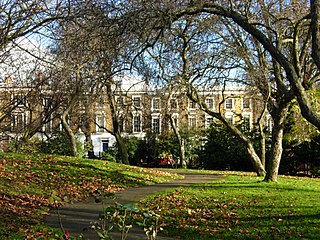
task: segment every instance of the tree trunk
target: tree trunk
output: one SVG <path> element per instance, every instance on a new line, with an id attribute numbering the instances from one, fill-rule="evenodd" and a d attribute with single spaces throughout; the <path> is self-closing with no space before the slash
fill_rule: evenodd
<path id="1" fill-rule="evenodd" d="M 264 167 L 261 162 L 261 160 L 255 150 L 252 143 L 251 142 L 238 128 L 231 124 L 224 118 L 221 116 L 219 116 L 219 118 L 232 133 L 245 145 L 248 156 L 258 176 L 265 176 L 266 172 Z"/>
<path id="2" fill-rule="evenodd" d="M 90 126 L 90 122 L 86 120 L 89 120 L 87 119 L 86 119 L 82 128 L 82 130 L 85 136 L 85 140 L 86 148 L 88 152 L 88 158 L 93 159 L 97 157 L 94 155 L 93 146 L 91 135 Z"/>
<path id="3" fill-rule="evenodd" d="M 97 157 L 94 155 L 94 151 L 93 146 L 91 134 L 92 134 L 92 127 L 94 123 L 93 115 L 94 117 L 93 105 L 91 101 L 85 106 L 85 112 L 83 116 L 82 114 L 82 119 L 81 129 L 85 136 L 85 141 L 86 147 L 88 154 L 88 158 L 93 159 Z"/>
<path id="4" fill-rule="evenodd" d="M 287 114 L 288 110 L 288 106 L 286 106 L 286 107 L 278 109 L 278 110 L 273 118 L 274 120 L 274 124 L 272 132 L 272 140 L 270 156 L 267 167 L 267 172 L 264 181 L 277 181 L 278 173 L 279 168 L 283 150 L 282 143 L 283 138 L 284 124 Z"/>
<path id="5" fill-rule="evenodd" d="M 76 138 L 75 135 L 69 125 L 67 121 L 67 117 L 70 111 L 76 103 L 77 95 L 75 94 L 72 98 L 68 106 L 63 112 L 61 117 L 61 121 L 63 128 L 66 132 L 70 140 L 72 149 L 71 148 L 72 156 L 77 156 L 78 153 L 77 148 Z"/>
<path id="6" fill-rule="evenodd" d="M 185 157 L 185 142 L 183 138 L 182 139 L 179 133 L 180 138 L 179 143 L 179 151 L 180 163 L 182 168 L 187 168 L 187 163 Z"/>
<path id="7" fill-rule="evenodd" d="M 260 147 L 260 157 L 261 163 L 264 168 L 266 167 L 266 140 L 264 132 L 262 135 L 261 132 L 259 137 Z"/>
<path id="8" fill-rule="evenodd" d="M 119 124 L 118 120 L 119 120 L 116 103 L 115 102 L 111 84 L 111 80 L 106 83 L 107 91 L 112 120 L 112 124 L 113 130 L 109 132 L 114 135 L 116 139 L 119 152 L 119 156 L 121 160 L 122 163 L 125 164 L 129 165 L 130 164 L 128 156 L 128 152 L 123 138 L 120 131 Z"/>
<path id="9" fill-rule="evenodd" d="M 97 157 L 94 154 L 92 140 L 91 138 L 91 134 L 89 133 L 90 134 L 85 134 L 86 144 L 88 151 L 88 158 L 93 159 Z"/>
<path id="10" fill-rule="evenodd" d="M 318 69 L 320 69 L 320 1 L 318 0 L 310 0 L 311 12 L 311 24 L 310 24 L 312 35 L 312 58 L 313 58 L 316 65 L 317 65 Z"/>
<path id="11" fill-rule="evenodd" d="M 123 138 L 122 137 L 120 133 L 121 132 L 116 132 L 114 136 L 115 136 L 116 139 L 119 152 L 120 158 L 123 164 L 125 164 L 129 165 L 130 163 L 128 157 L 128 153 L 126 145 Z"/>
<path id="12" fill-rule="evenodd" d="M 177 127 L 171 114 L 169 114 L 169 117 L 171 125 L 173 129 L 174 133 L 178 140 L 179 146 L 179 157 L 180 163 L 182 168 L 187 168 L 187 163 L 185 157 L 185 142 L 183 138 L 182 139 L 181 135 L 179 131 L 179 128 Z"/>

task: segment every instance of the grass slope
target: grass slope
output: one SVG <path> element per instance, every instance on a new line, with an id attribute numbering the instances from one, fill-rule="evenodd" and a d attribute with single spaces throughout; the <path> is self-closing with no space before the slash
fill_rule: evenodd
<path id="1" fill-rule="evenodd" d="M 203 185 L 198 185 L 170 191 L 163 195 L 157 195 L 141 202 L 140 207 L 144 209 L 152 209 L 161 215 L 162 224 L 167 234 L 178 239 L 190 240 L 201 239 L 320 239 L 320 179 L 315 179 L 292 177 L 280 177 L 278 183 L 266 183 L 252 175 L 245 175 L 228 173 L 223 180 Z"/>
<path id="2" fill-rule="evenodd" d="M 43 217 L 53 205 L 51 200 L 53 195 L 54 197 L 61 200 L 60 204 L 70 201 L 84 199 L 88 197 L 101 195 L 105 193 L 117 191 L 131 187 L 157 183 L 177 178 L 176 174 L 170 174 L 160 171 L 129 166 L 97 160 L 57 156 L 48 155 L 4 154 L 0 154 L 0 239 L 58 239 L 62 237 L 61 233 L 53 230 L 43 225 Z"/>

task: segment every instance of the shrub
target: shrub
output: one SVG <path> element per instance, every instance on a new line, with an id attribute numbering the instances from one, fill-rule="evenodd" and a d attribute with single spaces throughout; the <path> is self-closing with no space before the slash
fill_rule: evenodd
<path id="1" fill-rule="evenodd" d="M 206 143 L 198 150 L 199 159 L 203 168 L 207 169 L 224 170 L 233 170 L 250 171 L 254 169 L 248 159 L 245 147 L 236 137 L 231 134 L 223 124 L 219 123 L 214 123 L 208 131 Z"/>
<path id="2" fill-rule="evenodd" d="M 46 141 L 39 143 L 39 150 L 43 153 L 70 156 L 72 155 L 72 147 L 71 142 L 67 134 L 63 131 L 58 131 L 60 132 L 57 132 L 50 138 Z M 84 148 L 82 143 L 78 140 L 77 143 L 78 154 L 79 156 L 83 156 L 85 152 Z"/>

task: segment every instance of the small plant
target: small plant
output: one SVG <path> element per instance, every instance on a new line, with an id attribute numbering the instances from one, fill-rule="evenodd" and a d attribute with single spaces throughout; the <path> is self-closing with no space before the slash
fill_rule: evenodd
<path id="1" fill-rule="evenodd" d="M 155 240 L 158 232 L 162 230 L 160 226 L 159 221 L 160 216 L 152 211 L 148 211 L 142 212 L 138 209 L 133 206 L 135 205 L 129 204 L 123 205 L 115 201 L 114 194 L 107 197 L 114 199 L 114 206 L 109 206 L 104 209 L 104 213 L 99 218 L 100 221 L 98 223 L 94 223 L 91 228 L 96 231 L 100 239 L 112 240 L 110 233 L 117 229 L 120 233 L 120 240 L 126 240 L 128 236 L 130 230 L 133 226 L 135 224 L 144 228 L 145 233 L 148 240 Z M 101 196 L 95 201 L 102 201 Z"/>
<path id="2" fill-rule="evenodd" d="M 160 217 L 160 215 L 155 213 L 154 211 L 146 211 L 142 213 L 143 219 L 143 221 L 141 222 L 137 222 L 138 225 L 144 227 L 144 230 L 148 240 L 155 240 L 159 231 L 162 230 L 163 230 L 160 225 L 159 221 Z"/>

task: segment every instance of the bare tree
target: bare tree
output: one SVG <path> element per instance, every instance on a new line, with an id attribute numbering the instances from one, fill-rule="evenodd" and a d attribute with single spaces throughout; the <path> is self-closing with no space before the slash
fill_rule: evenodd
<path id="1" fill-rule="evenodd" d="M 90 33 L 86 25 L 79 24 L 84 20 L 81 18 L 74 18 L 70 21 L 65 21 L 61 22 L 59 28 L 55 32 L 56 36 L 58 36 L 54 51 L 57 57 L 55 64 L 55 75 L 52 76 L 51 81 L 52 86 L 56 85 L 60 87 L 59 92 L 64 94 L 61 100 L 61 121 L 63 129 L 64 129 L 69 137 L 72 144 L 72 153 L 75 157 L 78 152 L 75 134 L 78 132 L 80 115 L 78 106 L 81 101 L 88 96 L 88 93 L 96 90 L 96 84 L 97 78 L 92 73 L 93 66 L 95 55 L 93 54 L 97 49 L 95 46 L 95 40 Z M 90 97 L 94 98 L 94 94 Z"/>
<path id="2" fill-rule="evenodd" d="M 125 26 L 119 25 L 117 21 L 117 11 L 114 11 L 115 7 L 112 1 L 104 3 L 103 2 L 88 1 L 73 5 L 73 7 L 78 14 L 68 22 L 61 22 L 61 38 L 60 42 L 62 47 L 60 53 L 64 54 L 62 63 L 65 65 L 65 73 L 73 69 L 69 74 L 66 90 L 69 91 L 69 99 L 62 117 L 62 122 L 70 137 L 73 138 L 71 129 L 68 125 L 66 119 L 72 109 L 80 99 L 90 98 L 85 102 L 92 103 L 100 98 L 106 98 L 111 119 L 111 127 L 99 126 L 98 122 L 94 123 L 100 128 L 103 128 L 110 133 L 115 136 L 119 150 L 121 161 L 126 164 L 129 164 L 125 142 L 121 134 L 119 123 L 120 119 L 115 97 L 116 89 L 116 83 L 113 77 L 124 68 L 126 59 L 126 44 L 131 38 L 126 39 L 125 32 Z M 88 143 L 90 132 L 90 122 L 94 122 L 92 116 L 93 111 L 86 111 L 83 117 L 87 122 L 81 126 L 87 126 L 85 133 Z M 73 89 L 72 93 L 69 89 Z"/>
<path id="3" fill-rule="evenodd" d="M 41 32 L 43 28 L 51 24 L 56 20 L 67 17 L 67 11 L 68 6 L 64 5 L 64 1 L 57 1 L 50 3 L 46 1 L 22 0 L 17 1 L 9 0 L 5 0 L 0 3 L 1 14 L 0 18 L 0 77 L 7 83 L 5 89 L 15 89 L 13 95 L 20 91 L 20 94 L 30 101 L 35 97 L 36 91 L 35 89 L 39 87 L 40 82 L 35 82 L 37 75 L 40 70 L 45 70 L 39 66 L 43 66 L 40 59 L 44 59 L 42 55 L 43 51 L 35 42 L 33 37 Z M 17 101 L 10 101 L 14 99 L 10 97 L 3 101 L 0 122 L 11 117 L 12 113 L 18 108 Z M 32 130 L 28 127 L 24 129 L 23 137 L 30 138 L 39 128 L 39 124 L 34 124 L 37 120 L 29 118 L 32 123 Z M 30 112 L 32 110 L 27 108 L 25 110 Z"/>
<path id="4" fill-rule="evenodd" d="M 311 105 L 307 90 L 315 84 L 318 74 L 314 64 L 311 59 L 310 37 L 312 32 L 310 25 L 309 7 L 307 1 L 269 1 L 266 3 L 263 1 L 251 2 L 227 1 L 229 2 L 215 1 L 171 1 L 169 4 L 166 0 L 151 6 L 149 2 L 133 1 L 134 6 L 149 12 L 146 14 L 151 20 L 154 31 L 159 33 L 158 37 L 163 33 L 168 26 L 172 27 L 182 21 L 188 16 L 199 16 L 200 19 L 210 19 L 219 16 L 227 20 L 236 27 L 238 26 L 243 32 L 253 38 L 244 41 L 244 47 L 250 48 L 250 42 L 260 49 L 265 56 L 266 62 L 271 67 L 270 71 L 272 75 L 268 74 L 265 82 L 275 91 L 273 93 L 277 100 L 276 104 L 272 104 L 275 98 L 266 98 L 268 103 L 268 108 L 277 126 L 274 130 L 273 139 L 273 150 L 279 149 L 272 153 L 274 161 L 269 161 L 268 173 L 265 180 L 276 180 L 277 172 L 282 151 L 281 141 L 282 143 L 283 125 L 289 104 L 294 97 L 296 97 L 300 107 L 303 116 L 315 126 L 320 127 L 319 118 Z M 225 30 L 221 30 L 221 35 L 226 34 Z M 266 93 L 269 88 L 262 90 Z M 219 26 L 212 24 L 212 28 Z M 316 8 L 313 8 L 313 12 L 316 13 Z M 207 21 L 208 25 L 209 28 L 211 22 Z M 153 42 L 147 39 L 148 44 Z M 154 19 L 159 19 L 156 24 Z M 316 14 L 313 19 L 317 20 Z M 153 40 L 158 41 L 159 37 Z"/>
<path id="5" fill-rule="evenodd" d="M 246 147 L 248 155 L 258 175 L 264 175 L 265 171 L 251 141 L 235 126 L 225 118 L 224 113 L 221 108 L 225 99 L 221 99 L 219 107 L 216 111 L 209 108 L 200 93 L 205 89 L 212 89 L 216 88 L 221 89 L 221 83 L 228 79 L 224 75 L 228 70 L 239 66 L 238 64 L 233 67 L 231 63 L 236 61 L 229 59 L 230 66 L 222 66 L 219 62 L 227 61 L 229 52 L 226 47 L 220 41 L 226 42 L 226 40 L 217 35 L 211 30 L 207 28 L 208 24 L 202 19 L 188 17 L 170 28 L 161 40 L 161 44 L 162 51 L 156 50 L 157 57 L 153 56 L 153 59 L 156 59 L 161 70 L 163 79 L 170 79 L 169 84 L 174 86 L 182 91 L 186 91 L 187 95 L 190 99 L 198 104 L 200 108 L 208 114 L 221 121 L 227 126 L 229 130 L 243 142 Z M 216 45 L 210 49 L 210 45 L 214 42 Z M 223 70 L 223 74 L 221 71 L 220 66 Z M 180 136 L 182 142 L 183 140 Z"/>
<path id="6" fill-rule="evenodd" d="M 8 45 L 16 40 L 21 37 L 25 37 L 29 35 L 40 31 L 45 26 L 50 24 L 54 21 L 58 19 L 62 19 L 66 17 L 68 6 L 64 5 L 64 1 L 60 1 L 50 2 L 43 0 L 5 0 L 0 3 L 1 14 L 0 17 L 0 50 L 3 51 Z"/>

